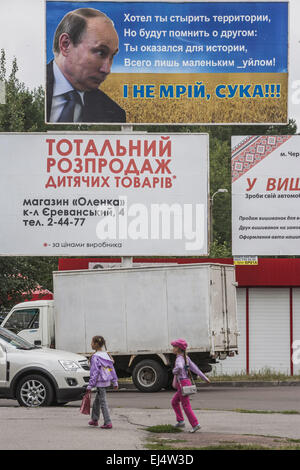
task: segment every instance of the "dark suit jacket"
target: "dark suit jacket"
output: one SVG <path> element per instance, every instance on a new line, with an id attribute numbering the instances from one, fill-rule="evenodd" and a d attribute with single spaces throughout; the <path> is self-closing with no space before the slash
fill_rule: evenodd
<path id="1" fill-rule="evenodd" d="M 126 113 L 120 106 L 100 90 L 85 92 L 85 105 L 83 109 L 83 113 L 82 122 L 96 123 L 99 122 L 126 122 Z M 47 122 L 50 122 L 50 118 L 52 99 L 54 82 L 53 65 L 53 60 L 47 66 L 47 87 L 46 91 L 47 107 Z"/>

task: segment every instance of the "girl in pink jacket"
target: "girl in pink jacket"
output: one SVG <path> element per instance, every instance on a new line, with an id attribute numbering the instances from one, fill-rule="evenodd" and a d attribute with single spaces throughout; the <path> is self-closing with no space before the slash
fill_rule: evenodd
<path id="1" fill-rule="evenodd" d="M 110 355 L 106 352 L 102 351 L 103 345 L 106 351 L 106 342 L 102 336 L 96 336 L 92 338 L 91 346 L 95 351 L 91 358 L 90 378 L 87 390 L 97 387 L 97 391 L 95 399 L 93 404 L 91 420 L 88 424 L 91 426 L 97 427 L 101 409 L 104 419 L 104 424 L 100 427 L 103 429 L 111 429 L 112 427 L 109 411 L 106 399 L 106 388 L 110 386 L 113 382 L 114 391 L 118 389 L 118 379 L 113 365 L 113 361 Z"/>
<path id="2" fill-rule="evenodd" d="M 176 427 L 185 427 L 184 419 L 180 405 L 181 403 L 185 413 L 192 427 L 191 432 L 193 433 L 200 429 L 201 427 L 191 407 L 189 396 L 183 396 L 181 392 L 181 386 L 191 385 L 191 382 L 189 378 L 188 369 L 195 374 L 200 377 L 208 383 L 210 383 L 209 379 L 205 376 L 197 366 L 191 360 L 186 354 L 187 344 L 184 339 L 179 339 L 172 342 L 173 352 L 176 356 L 175 366 L 173 370 L 174 378 L 173 385 L 174 383 L 174 388 L 177 388 L 177 392 L 174 396 L 171 403 L 176 415 L 177 422 Z"/>

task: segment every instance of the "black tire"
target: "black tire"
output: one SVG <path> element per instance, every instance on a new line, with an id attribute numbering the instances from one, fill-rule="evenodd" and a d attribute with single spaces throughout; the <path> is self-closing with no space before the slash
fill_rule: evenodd
<path id="1" fill-rule="evenodd" d="M 49 380 L 42 376 L 37 374 L 33 375 L 24 376 L 18 383 L 16 390 L 16 397 L 18 402 L 20 406 L 29 407 L 50 406 L 54 399 L 54 393 L 53 389 Z"/>
<path id="2" fill-rule="evenodd" d="M 137 389 L 143 392 L 147 392 L 149 393 L 158 391 L 165 387 L 167 380 L 167 369 L 155 360 L 147 359 L 143 360 L 136 365 L 133 370 L 132 377 L 133 382 Z"/>
<path id="3" fill-rule="evenodd" d="M 203 363 L 197 364 L 199 368 L 202 372 L 206 374 L 207 373 L 211 372 L 212 370 L 212 366 L 207 362 L 205 363 Z"/>
<path id="4" fill-rule="evenodd" d="M 168 370 L 167 380 L 164 387 L 166 391 L 167 390 L 174 390 L 172 385 L 173 383 L 173 375 L 171 370 Z"/>

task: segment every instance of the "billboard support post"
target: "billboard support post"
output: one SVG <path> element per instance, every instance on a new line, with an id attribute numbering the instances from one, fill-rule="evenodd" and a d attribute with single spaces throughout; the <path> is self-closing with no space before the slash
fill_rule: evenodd
<path id="1" fill-rule="evenodd" d="M 127 257 L 122 257 L 121 259 L 121 263 L 122 267 L 127 268 L 129 268 L 133 266 L 133 257 L 131 256 L 125 256 Z"/>
<path id="2" fill-rule="evenodd" d="M 121 257 L 121 263 L 122 267 L 127 268 L 129 268 L 133 266 L 133 257 L 131 256 L 123 256 L 125 257 Z M 133 126 L 131 125 L 122 125 L 121 128 L 121 132 L 124 133 L 129 132 L 127 133 L 132 133 L 133 131 Z"/>

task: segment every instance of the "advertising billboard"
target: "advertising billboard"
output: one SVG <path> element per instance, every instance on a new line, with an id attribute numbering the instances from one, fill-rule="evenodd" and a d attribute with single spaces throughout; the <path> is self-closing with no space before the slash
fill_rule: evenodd
<path id="1" fill-rule="evenodd" d="M 144 134 L 140 133 L 92 134 L 0 134 L 0 214 L 1 218 L 0 245 L 0 255 L 74 256 L 85 256 L 114 255 L 118 256 L 151 255 L 206 255 L 208 251 L 208 217 L 207 204 L 209 191 L 208 172 L 208 134 Z"/>
<path id="2" fill-rule="evenodd" d="M 300 135 L 288 136 L 283 135 L 277 136 L 261 136 L 232 137 L 232 247 L 233 255 L 300 255 L 300 181 L 299 170 L 300 148 Z"/>
<path id="3" fill-rule="evenodd" d="M 88 123 L 173 124 L 286 123 L 288 119 L 287 109 L 288 87 L 288 2 L 129 2 L 65 1 L 47 0 L 46 5 L 46 34 L 47 78 L 46 121 L 61 123 Z"/>

